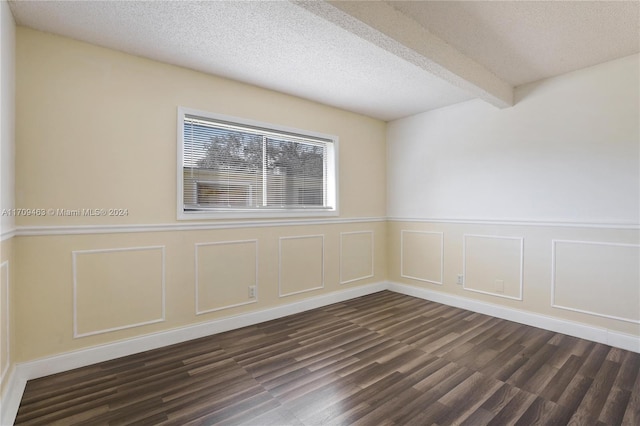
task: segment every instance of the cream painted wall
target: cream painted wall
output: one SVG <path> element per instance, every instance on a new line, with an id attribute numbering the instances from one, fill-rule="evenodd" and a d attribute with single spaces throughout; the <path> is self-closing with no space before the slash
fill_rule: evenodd
<path id="1" fill-rule="evenodd" d="M 386 280 L 385 122 L 275 92 L 20 27 L 17 32 L 16 202 L 19 207 L 48 209 L 127 208 L 130 214 L 121 218 L 59 217 L 51 216 L 18 218 L 20 235 L 14 241 L 16 264 L 11 271 L 18 284 L 14 296 L 15 331 L 18 336 L 11 358 L 20 362 L 268 308 Z M 306 223 L 259 226 L 225 225 L 219 229 L 175 230 L 176 221 L 176 118 L 178 105 L 339 136 L 340 217 L 313 224 Z M 168 231 L 95 233 L 82 226 L 120 225 L 170 225 Z M 363 231 L 372 235 L 371 244 L 358 244 L 341 253 L 341 234 Z M 315 267 L 311 282 L 298 281 L 303 265 Z M 341 285 L 340 267 L 356 280 Z M 257 298 L 250 298 L 248 286 L 255 285 Z M 219 261 L 220 250 L 230 255 Z M 356 276 L 360 270 L 373 273 Z M 300 237 L 319 236 L 311 240 Z"/>
<path id="2" fill-rule="evenodd" d="M 275 92 L 51 35 L 20 27 L 17 39 L 17 103 L 16 202 L 19 207 L 48 209 L 125 208 L 130 212 L 127 217 L 38 217 L 18 218 L 18 225 L 146 224 L 176 222 L 176 107 L 180 106 L 339 136 L 340 217 L 384 217 L 386 208 L 385 185 L 385 122 Z"/>
<path id="3" fill-rule="evenodd" d="M 370 283 L 386 281 L 386 223 L 380 221 L 367 223 L 225 229 L 221 230 L 19 237 L 14 239 L 17 263 L 11 274 L 21 282 L 14 295 L 15 334 L 20 337 L 12 356 L 19 362 L 165 330 L 277 306 Z M 283 297 L 279 297 L 279 282 L 300 272 L 297 264 L 280 263 L 279 239 L 308 235 L 324 235 L 324 288 Z M 250 302 L 246 275 L 233 273 L 247 266 L 247 258 L 239 257 L 229 261 L 220 276 L 228 276 L 226 284 L 214 280 L 206 264 L 197 270 L 195 262 L 196 244 L 250 240 L 257 239 L 257 298 L 254 303 L 242 304 L 238 302 Z M 371 231 L 376 235 L 374 251 L 374 276 L 344 284 L 339 284 L 340 246 L 340 232 Z M 105 267 L 111 267 L 115 276 L 134 258 L 139 261 L 137 274 L 150 277 L 133 283 L 124 289 L 104 276 Z M 102 307 L 96 316 L 89 309 L 95 301 L 91 294 L 77 293 L 74 307 L 74 269 L 77 273 L 75 285 L 80 290 L 90 289 L 98 282 L 103 283 L 102 291 L 111 291 L 112 307 Z M 93 262 L 103 274 L 93 277 L 85 267 L 88 263 L 73 265 L 73 251 L 110 250 L 120 256 L 86 255 L 84 260 Z M 146 256 L 136 256 L 137 252 L 126 249 L 164 246 L 165 258 L 164 264 L 155 255 L 157 251 L 140 251 Z M 200 311 L 222 307 L 229 308 L 196 314 L 196 274 L 200 277 Z M 155 322 L 162 310 L 161 299 L 163 290 L 159 277 L 164 270 L 165 321 Z M 313 245 L 310 253 L 300 253 L 312 262 L 322 262 Z M 96 331 L 105 331 L 84 337 L 74 338 L 74 322 L 78 323 L 81 334 Z M 129 318 L 129 325 L 150 322 L 141 326 L 122 327 L 121 318 Z M 219 298 L 212 297 L 210 287 L 225 293 Z M 127 298 L 145 294 L 147 299 L 135 301 Z M 131 317 L 132 304 L 138 307 L 135 317 Z M 112 328 L 122 328 L 114 331 L 106 331 Z"/>
<path id="4" fill-rule="evenodd" d="M 388 214 L 393 218 L 388 227 L 390 280 L 452 294 L 487 303 L 537 313 L 640 337 L 640 259 L 637 252 L 640 242 L 640 86 L 638 54 L 518 88 L 516 106 L 502 110 L 472 101 L 391 122 L 388 126 Z M 408 230 L 443 234 L 443 250 L 432 244 L 401 248 L 402 234 Z M 444 259 L 444 282 L 442 286 L 406 277 L 401 270 L 417 263 L 416 257 L 423 259 L 421 276 L 438 276 L 439 263 Z M 458 275 L 464 275 L 464 285 L 456 284 Z"/>

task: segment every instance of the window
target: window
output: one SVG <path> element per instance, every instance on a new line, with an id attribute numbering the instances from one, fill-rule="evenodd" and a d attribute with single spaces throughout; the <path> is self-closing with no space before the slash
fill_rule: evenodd
<path id="1" fill-rule="evenodd" d="M 199 218 L 244 217 L 320 216 L 337 214 L 337 189 L 336 167 L 337 137 L 323 135 L 230 117 L 179 108 L 178 124 L 179 128 L 178 215 L 180 219 Z"/>

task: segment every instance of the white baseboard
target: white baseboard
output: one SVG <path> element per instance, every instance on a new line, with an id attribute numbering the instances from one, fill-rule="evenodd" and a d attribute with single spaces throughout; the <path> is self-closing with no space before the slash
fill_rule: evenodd
<path id="1" fill-rule="evenodd" d="M 0 400 L 0 425 L 4 426 L 9 425 L 13 425 L 17 414 L 22 396 L 28 379 L 18 377 L 18 375 L 15 367 L 7 374 L 8 379 L 4 394 Z"/>
<path id="2" fill-rule="evenodd" d="M 593 326 L 536 313 L 506 307 L 441 292 L 403 284 L 390 282 L 387 289 L 395 292 L 476 312 L 511 321 L 544 329 L 612 346 L 631 351 L 640 353 L 640 337 Z"/>
<path id="3" fill-rule="evenodd" d="M 607 330 L 607 335 L 606 344 L 615 347 L 635 352 L 640 354 L 640 337 L 623 333 Z"/>
<path id="4" fill-rule="evenodd" d="M 640 337 L 543 315 L 492 304 L 445 293 L 393 282 L 379 282 L 338 291 L 271 308 L 247 313 L 110 343 L 17 364 L 10 372 L 0 408 L 0 425 L 13 425 L 27 381 L 33 379 L 137 353 L 264 322 L 385 290 L 391 291 L 528 325 L 585 339 L 640 353 Z"/>

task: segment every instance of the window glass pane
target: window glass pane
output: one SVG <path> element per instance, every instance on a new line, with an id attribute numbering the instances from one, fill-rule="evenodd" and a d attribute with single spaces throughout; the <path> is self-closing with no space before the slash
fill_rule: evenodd
<path id="1" fill-rule="evenodd" d="M 262 202 L 262 137 L 255 134 L 215 127 L 185 120 L 184 137 L 184 194 L 185 208 L 221 208 L 230 207 L 247 208 L 259 206 Z"/>
<path id="2" fill-rule="evenodd" d="M 273 139 L 267 139 L 267 171 L 266 175 L 268 191 L 267 206 L 279 206 L 302 207 L 306 206 L 323 207 L 325 203 L 326 149 L 324 145 Z"/>
<path id="3" fill-rule="evenodd" d="M 334 153 L 331 140 L 271 129 L 192 115 L 186 113 L 181 117 L 183 122 L 183 162 L 182 166 L 183 212 L 224 210 L 229 211 L 258 210 L 331 210 L 335 207 L 329 204 L 327 194 L 328 170 L 333 170 L 333 159 L 328 159 L 328 152 Z M 330 181 L 335 182 L 333 176 Z"/>

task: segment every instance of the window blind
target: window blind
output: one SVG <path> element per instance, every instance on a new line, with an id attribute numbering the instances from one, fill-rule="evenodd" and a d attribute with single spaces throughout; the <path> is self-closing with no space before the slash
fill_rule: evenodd
<path id="1" fill-rule="evenodd" d="M 183 121 L 183 211 L 212 210 L 263 210 L 331 209 L 327 202 L 328 168 L 328 151 L 333 141 L 319 138 L 185 114 Z"/>

